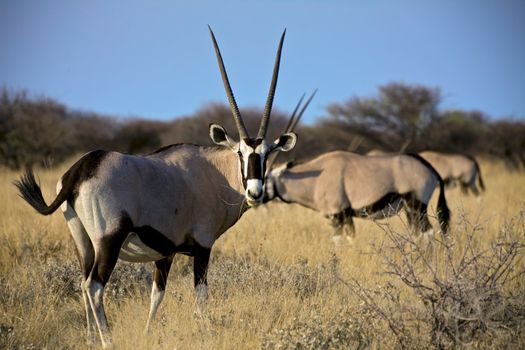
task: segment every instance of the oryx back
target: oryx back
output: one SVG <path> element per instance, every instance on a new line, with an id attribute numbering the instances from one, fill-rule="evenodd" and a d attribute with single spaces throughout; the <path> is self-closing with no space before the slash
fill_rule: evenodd
<path id="1" fill-rule="evenodd" d="M 430 151 L 424 151 L 419 154 L 432 165 L 440 175 L 445 182 L 452 185 L 458 182 L 463 186 L 470 187 L 477 194 L 476 183 L 476 178 L 479 181 L 481 189 L 484 190 L 484 186 L 479 165 L 473 156 L 458 154 L 447 154 Z"/>
<path id="2" fill-rule="evenodd" d="M 351 207 L 355 211 L 368 207 L 392 197 L 395 194 L 401 195 L 412 193 L 422 202 L 428 202 L 436 183 L 435 177 L 430 170 L 411 157 L 403 155 L 393 155 L 373 157 L 368 157 L 344 151 L 337 151 L 324 154 L 310 161 L 294 166 L 283 173 L 280 180 L 284 185 L 277 190 L 283 191 L 283 198 L 288 197 L 325 215 L 333 215 Z"/>

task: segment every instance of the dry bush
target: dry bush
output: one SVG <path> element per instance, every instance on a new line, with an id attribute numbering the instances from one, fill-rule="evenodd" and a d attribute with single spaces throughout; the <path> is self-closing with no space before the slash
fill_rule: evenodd
<path id="1" fill-rule="evenodd" d="M 504 334 L 503 344 L 492 344 L 500 346 L 506 345 L 523 346 L 521 329 L 525 324 L 525 286 L 522 282 L 525 270 L 518 265 L 524 246 L 524 214 L 520 214 L 504 226 L 494 240 L 481 244 L 479 233 L 481 227 L 464 222 L 468 227 L 461 237 L 441 237 L 422 242 L 409 234 L 391 229 L 388 225 L 384 226 L 385 240 L 382 244 L 374 246 L 373 253 L 380 257 L 383 263 L 382 273 L 389 276 L 384 286 L 366 287 L 356 278 L 343 282 L 379 317 L 384 319 L 402 347 L 435 347 L 441 349 L 483 343 L 488 344 Z M 409 287 L 408 294 L 404 296 L 404 287 Z M 425 329 L 425 336 L 421 337 L 420 329 Z M 420 336 L 416 338 L 415 329 Z"/>

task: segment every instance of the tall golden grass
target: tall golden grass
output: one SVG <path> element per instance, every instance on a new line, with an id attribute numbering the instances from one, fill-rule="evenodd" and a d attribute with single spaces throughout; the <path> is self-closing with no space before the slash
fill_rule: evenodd
<path id="1" fill-rule="evenodd" d="M 389 232 L 405 232 L 404 215 L 378 223 L 356 219 L 357 238 L 354 246 L 333 245 L 329 223 L 317 213 L 296 205 L 273 203 L 250 211 L 214 244 L 209 270 L 210 299 L 204 316 L 196 314 L 190 257 L 177 257 L 170 275 L 165 299 L 150 333 L 143 335 L 149 304 L 149 275 L 141 265 L 119 263 L 107 289 L 105 302 L 115 349 L 155 349 L 348 348 L 375 348 L 439 346 L 428 324 L 411 316 L 424 314 L 425 306 L 415 290 L 399 280 L 398 276 L 386 274 L 384 254 L 388 254 Z M 2 169 L 0 173 L 0 320 L 0 348 L 13 349 L 86 349 L 84 311 L 79 290 L 80 276 L 74 247 L 61 213 L 45 217 L 39 215 L 17 196 L 12 181 L 20 176 L 18 172 Z M 475 249 L 487 250 L 503 232 L 524 243 L 525 174 L 510 173 L 498 162 L 484 160 L 481 164 L 487 189 L 480 199 L 462 195 L 458 189 L 447 190 L 447 199 L 453 214 L 450 237 L 458 254 L 467 246 L 466 237 L 475 237 Z M 482 348 L 497 347 L 523 348 L 525 344 L 523 329 L 524 301 L 511 313 L 507 313 L 508 321 L 489 329 L 481 328 L 476 335 L 465 339 L 463 345 Z M 54 199 L 55 183 L 67 167 L 58 169 L 36 169 L 46 200 Z M 524 286 L 520 278 L 509 279 L 502 287 L 506 293 L 523 296 Z M 523 252 L 512 261 L 513 276 L 524 270 Z M 439 270 L 442 256 L 437 249 L 429 253 L 434 264 Z M 400 341 L 395 329 L 412 337 Z"/>

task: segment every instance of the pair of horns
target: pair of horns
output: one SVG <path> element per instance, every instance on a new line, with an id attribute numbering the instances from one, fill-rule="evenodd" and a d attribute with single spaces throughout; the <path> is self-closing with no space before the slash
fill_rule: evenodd
<path id="1" fill-rule="evenodd" d="M 315 95 L 317 91 L 317 89 L 314 90 L 314 91 L 308 99 L 305 104 L 301 109 L 299 113 L 297 114 L 298 111 L 306 94 L 304 93 L 299 100 L 298 103 L 294 109 L 288 122 L 286 126 L 283 131 L 283 134 L 286 133 L 292 132 L 295 128 L 303 114 Z"/>
<path id="2" fill-rule="evenodd" d="M 230 84 L 228 78 L 222 57 L 216 40 L 213 32 L 210 26 L 208 26 L 211 35 L 215 50 L 222 78 L 234 119 L 240 138 L 249 138 L 248 133 L 241 116 Z M 274 98 L 278 77 L 280 62 L 282 47 L 286 32 L 286 28 L 281 37 L 275 61 L 271 84 L 262 118 L 257 136 L 257 138 L 265 138 Z"/>
<path id="3" fill-rule="evenodd" d="M 304 93 L 299 100 L 291 115 L 289 120 L 285 128 L 283 129 L 282 134 L 289 133 L 293 131 L 297 125 L 305 111 L 315 95 L 317 91 L 317 88 L 311 95 L 308 99 L 303 107 L 298 111 L 306 94 Z M 273 153 L 269 156 L 267 164 L 267 168 L 270 169 L 275 162 L 280 153 Z"/>

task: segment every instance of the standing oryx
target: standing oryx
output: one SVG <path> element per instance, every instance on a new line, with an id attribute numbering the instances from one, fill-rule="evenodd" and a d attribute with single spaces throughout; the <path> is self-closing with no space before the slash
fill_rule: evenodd
<path id="1" fill-rule="evenodd" d="M 468 194 L 468 190 L 472 191 L 473 195 L 479 196 L 479 191 L 476 184 L 476 180 L 477 178 L 481 190 L 485 191 L 485 186 L 481 174 L 479 165 L 474 157 L 466 155 L 456 154 L 448 154 L 431 151 L 425 151 L 418 154 L 429 162 L 436 170 L 440 175 L 446 184 L 454 185 L 458 182 L 463 193 Z"/>
<path id="2" fill-rule="evenodd" d="M 330 219 L 335 229 L 335 238 L 339 239 L 343 233 L 353 239 L 355 235 L 352 217 L 378 219 L 390 216 L 396 213 L 404 206 L 406 210 L 409 224 L 415 231 L 426 232 L 432 228 L 427 217 L 427 207 L 435 187 L 439 182 L 440 188 L 437 210 L 437 214 L 442 233 L 447 233 L 450 216 L 445 197 L 443 181 L 437 173 L 427 162 L 416 155 L 390 155 L 369 157 L 343 151 L 336 151 L 323 154 L 310 161 L 296 164 L 290 163 L 271 170 L 267 177 L 265 202 L 276 197 L 287 203 L 296 203 L 319 212 Z"/>
<path id="3" fill-rule="evenodd" d="M 265 165 L 268 155 L 275 151 L 288 151 L 294 147 L 297 139 L 294 133 L 283 134 L 274 143 L 268 143 L 265 139 L 273 102 L 285 32 L 280 39 L 268 96 L 257 137 L 250 138 L 240 115 L 213 32 L 209 28 L 227 95 L 240 138 L 239 143 L 229 137 L 224 128 L 215 124 L 210 125 L 210 137 L 219 147 L 205 147 L 187 144 L 171 145 L 145 157 L 98 150 L 86 154 L 65 173 L 57 185 L 57 198 L 48 206 L 31 170 L 15 183 L 24 199 L 41 214 L 50 215 L 60 206 L 64 214 L 76 245 L 83 274 L 82 291 L 86 309 L 88 339 L 92 338 L 97 328 L 103 345 L 108 346 L 111 341 L 103 304 L 104 288 L 118 259 L 135 262 L 155 261 L 154 279 L 148 325 L 152 320 L 163 297 L 170 266 L 176 252 L 194 256 L 194 282 L 198 300 L 207 298 L 207 268 L 212 246 L 217 238 L 238 221 L 247 206 L 257 206 L 263 199 Z"/>

